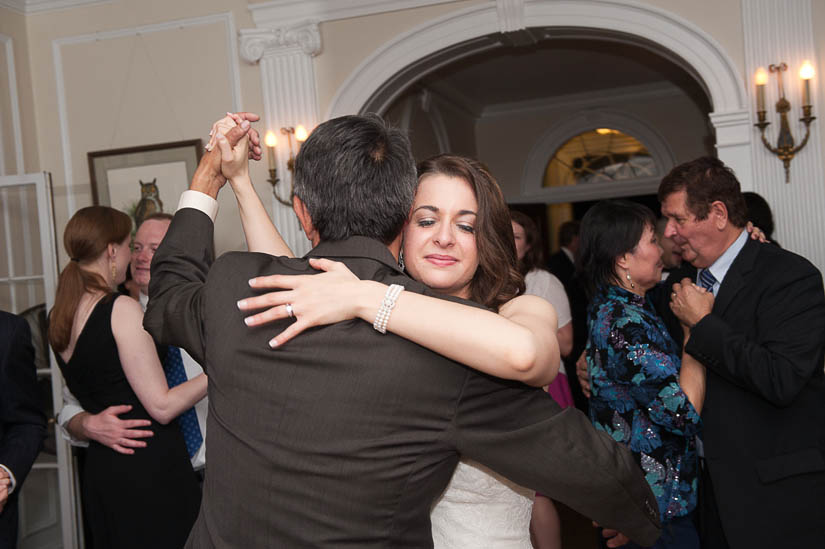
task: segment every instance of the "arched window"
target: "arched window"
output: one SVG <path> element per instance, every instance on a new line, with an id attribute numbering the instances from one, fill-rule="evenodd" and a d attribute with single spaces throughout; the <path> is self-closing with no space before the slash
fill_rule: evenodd
<path id="1" fill-rule="evenodd" d="M 674 166 L 674 157 L 667 143 L 655 129 L 630 114 L 606 109 L 590 109 L 577 112 L 568 118 L 554 122 L 535 143 L 529 153 L 522 177 L 521 196 L 516 201 L 538 201 L 553 204 L 656 193 L 660 179 Z"/>
<path id="2" fill-rule="evenodd" d="M 635 180 L 659 175 L 659 170 L 654 160 L 644 144 L 632 136 L 619 130 L 610 128 L 597 128 L 580 133 L 569 139 L 558 148 L 548 163 L 543 183 L 543 187 L 553 187 Z"/>

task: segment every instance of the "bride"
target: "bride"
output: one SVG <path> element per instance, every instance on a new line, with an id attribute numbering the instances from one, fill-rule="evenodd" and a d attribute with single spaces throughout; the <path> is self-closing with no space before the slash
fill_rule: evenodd
<path id="1" fill-rule="evenodd" d="M 545 299 L 522 294 L 525 282 L 519 273 L 509 213 L 496 181 L 477 161 L 453 155 L 439 155 L 419 164 L 419 184 L 404 234 L 401 260 L 408 274 L 441 294 L 474 300 L 499 314 L 405 291 L 399 297 L 386 329 L 489 375 L 520 381 L 538 387 L 548 384 L 558 373 L 559 361 L 555 310 Z M 477 463 L 463 460 L 431 513 L 434 546 L 438 548 L 494 546 L 531 549 L 529 526 L 534 492 L 513 483 Z M 324 259 L 309 259 L 311 265 L 323 273 L 316 275 L 260 277 L 249 282 L 256 289 L 284 289 L 244 300 L 238 305 L 244 310 L 270 309 L 246 318 L 249 326 L 256 326 L 294 314 L 296 321 L 270 341 L 271 347 L 279 346 L 309 327 L 357 318 L 372 323 L 388 287 L 375 281 L 360 281 L 341 263 Z M 293 256 L 262 206 L 249 178 L 245 139 L 233 149 L 222 135 L 235 123 L 227 117 L 213 127 L 214 140 L 221 149 L 223 175 L 229 180 L 238 201 L 243 225 L 250 251 Z"/>

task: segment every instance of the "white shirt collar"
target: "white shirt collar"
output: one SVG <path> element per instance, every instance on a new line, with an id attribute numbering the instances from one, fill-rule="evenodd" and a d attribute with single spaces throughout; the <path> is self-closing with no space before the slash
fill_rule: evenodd
<path id="1" fill-rule="evenodd" d="M 711 292 L 716 295 L 720 286 L 733 262 L 747 242 L 749 232 L 743 229 L 738 237 L 712 265 L 707 268 L 716 280 Z M 699 275 L 705 269 L 700 269 L 697 274 L 697 280 Z"/>
<path id="2" fill-rule="evenodd" d="M 147 307 L 149 299 L 147 295 L 141 292 L 139 292 L 139 302 L 145 313 L 145 311 Z"/>
<path id="3" fill-rule="evenodd" d="M 575 263 L 575 260 L 574 255 L 571 250 L 570 251 L 567 247 L 561 246 L 560 248 L 563 253 L 567 256 L 571 263 Z"/>

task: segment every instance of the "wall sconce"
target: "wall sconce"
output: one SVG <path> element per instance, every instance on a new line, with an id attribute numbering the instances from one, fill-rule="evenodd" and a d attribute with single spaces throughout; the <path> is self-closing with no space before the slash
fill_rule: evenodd
<path id="1" fill-rule="evenodd" d="M 294 171 L 294 161 L 296 152 L 293 152 L 293 135 L 297 144 L 297 150 L 300 151 L 300 144 L 304 142 L 308 137 L 308 133 L 306 129 L 302 124 L 295 127 L 281 127 L 279 131 L 287 137 L 287 144 L 289 155 L 287 163 L 287 168 L 290 173 L 289 189 L 288 198 L 284 199 L 277 192 L 276 185 L 280 180 L 277 176 L 277 168 L 275 156 L 275 148 L 277 144 L 277 139 L 274 132 L 268 131 L 264 140 L 267 151 L 267 156 L 270 176 L 268 180 L 273 188 L 273 193 L 276 199 L 282 204 L 288 207 L 292 207 L 293 188 L 292 183 L 292 175 Z"/>
<path id="2" fill-rule="evenodd" d="M 810 98 L 810 80 L 814 75 L 814 70 L 809 62 L 805 61 L 800 69 L 799 76 L 803 80 L 802 101 L 803 117 L 799 119 L 806 126 L 806 134 L 800 144 L 796 146 L 789 127 L 788 114 L 791 108 L 790 102 L 785 98 L 784 88 L 782 78 L 782 72 L 787 70 L 788 66 L 784 62 L 778 65 L 770 64 L 769 71 L 777 74 L 779 97 L 775 107 L 780 116 L 780 128 L 776 146 L 772 146 L 765 137 L 765 128 L 771 123 L 766 121 L 765 98 L 765 86 L 769 78 L 768 73 L 760 66 L 755 75 L 757 112 L 758 122 L 754 125 L 760 129 L 762 142 L 768 150 L 777 156 L 783 162 L 787 184 L 790 182 L 789 174 L 790 164 L 796 153 L 800 151 L 807 144 L 810 134 L 810 123 L 816 118 L 811 116 L 812 110 Z"/>

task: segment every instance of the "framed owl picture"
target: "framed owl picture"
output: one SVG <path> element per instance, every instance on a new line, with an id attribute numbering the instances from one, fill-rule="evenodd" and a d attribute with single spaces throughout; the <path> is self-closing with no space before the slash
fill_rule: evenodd
<path id="1" fill-rule="evenodd" d="M 202 155 L 203 146 L 200 139 L 189 140 L 126 148 L 89 152 L 88 157 L 93 204 L 110 206 L 125 212 L 133 218 L 136 227 L 148 215 L 159 212 L 175 213 L 181 193 L 187 189 Z"/>

